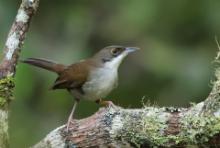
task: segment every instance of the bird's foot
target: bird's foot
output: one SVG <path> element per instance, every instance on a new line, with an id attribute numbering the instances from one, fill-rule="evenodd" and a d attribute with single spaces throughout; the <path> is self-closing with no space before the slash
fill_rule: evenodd
<path id="1" fill-rule="evenodd" d="M 110 107 L 114 108 L 118 108 L 117 107 L 112 101 L 104 101 L 100 99 L 101 100 L 98 100 L 95 102 L 99 104 L 110 108 Z"/>
<path id="2" fill-rule="evenodd" d="M 111 101 L 104 101 L 104 103 L 106 106 L 107 107 L 111 107 L 116 108 L 116 105 Z"/>

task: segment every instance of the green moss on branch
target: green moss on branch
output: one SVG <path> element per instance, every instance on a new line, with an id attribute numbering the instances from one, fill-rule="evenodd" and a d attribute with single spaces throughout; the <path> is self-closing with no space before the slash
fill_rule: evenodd
<path id="1" fill-rule="evenodd" d="M 195 145 L 203 144 L 209 141 L 209 139 L 220 132 L 220 118 L 219 118 L 212 116 L 195 116 L 192 114 L 188 115 L 190 116 L 185 116 L 181 121 L 182 128 L 181 126 L 182 131 L 179 136 L 181 140 L 180 142 L 187 142 L 190 144 L 197 144 Z"/>
<path id="2" fill-rule="evenodd" d="M 15 85 L 14 84 L 14 78 L 12 76 L 8 76 L 2 79 L 0 79 L 0 108 L 2 108 L 8 105 L 8 104 L 13 98 L 13 90 Z"/>
<path id="3" fill-rule="evenodd" d="M 147 107 L 142 110 L 135 110 L 131 111 L 125 110 L 121 110 L 115 113 L 115 116 L 112 116 L 112 122 L 111 133 L 116 136 L 112 136 L 117 140 L 127 142 L 134 147 L 170 147 L 181 146 L 185 147 L 190 146 L 207 146 L 211 143 L 209 141 L 213 139 L 214 136 L 220 133 L 220 117 L 216 116 L 209 116 L 199 115 L 199 110 L 201 110 L 203 106 L 203 103 L 191 107 L 191 110 L 181 109 L 173 112 L 168 108 L 161 108 Z"/>

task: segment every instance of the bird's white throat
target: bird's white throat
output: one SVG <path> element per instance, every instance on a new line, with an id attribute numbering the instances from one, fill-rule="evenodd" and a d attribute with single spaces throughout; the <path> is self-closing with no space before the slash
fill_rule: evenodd
<path id="1" fill-rule="evenodd" d="M 118 69 L 118 68 L 120 65 L 122 61 L 128 54 L 127 52 L 124 52 L 118 56 L 114 58 L 110 61 L 105 63 L 104 66 L 106 68 L 114 69 Z"/>

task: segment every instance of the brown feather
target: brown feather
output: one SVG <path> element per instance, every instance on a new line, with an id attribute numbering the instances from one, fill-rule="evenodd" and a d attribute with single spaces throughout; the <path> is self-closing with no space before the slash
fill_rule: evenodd
<path id="1" fill-rule="evenodd" d="M 70 89 L 77 88 L 77 89 L 82 87 L 82 86 L 86 81 L 89 75 L 89 70 L 95 66 L 99 66 L 95 62 L 89 59 L 88 60 L 73 64 L 67 67 L 59 76 L 52 87 L 52 89 Z"/>

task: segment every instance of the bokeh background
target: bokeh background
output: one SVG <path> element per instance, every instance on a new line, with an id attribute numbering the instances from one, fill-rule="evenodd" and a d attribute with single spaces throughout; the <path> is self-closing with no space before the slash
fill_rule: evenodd
<path id="1" fill-rule="evenodd" d="M 213 72 L 215 68 L 213 61 L 217 51 L 217 46 L 214 39 L 215 36 L 220 36 L 220 0 L 187 0 L 181 1 L 173 0 L 167 1 L 145 0 L 91 0 L 55 0 L 51 1 L 47 0 L 42 0 L 37 13 L 33 20 L 21 54 L 22 59 L 29 57 L 37 57 L 50 59 L 62 63 L 69 64 L 88 57 L 92 55 L 104 46 L 112 45 L 139 46 L 141 50 L 128 56 L 119 69 L 119 87 L 110 94 L 107 98 L 111 99 L 116 104 L 128 108 L 139 108 L 143 106 L 142 102 L 151 102 L 160 106 L 181 106 L 186 107 L 190 105 L 190 102 L 198 102 L 204 100 L 210 91 L 214 74 Z M 15 100 L 11 103 L 10 120 L 10 139 L 11 147 L 27 147 L 37 142 L 42 138 L 50 131 L 56 127 L 65 123 L 73 104 L 73 98 L 65 90 L 51 91 L 47 90 L 52 84 L 57 75 L 43 70 L 19 63 L 16 76 Z M 0 43 L 2 49 L 9 29 L 15 17 L 20 1 L 8 0 L 0 0 Z M 90 115 L 97 111 L 99 106 L 91 102 L 82 101 L 79 105 L 75 114 L 76 118 L 82 118 Z"/>

